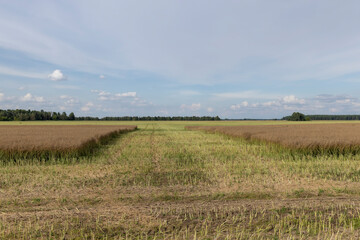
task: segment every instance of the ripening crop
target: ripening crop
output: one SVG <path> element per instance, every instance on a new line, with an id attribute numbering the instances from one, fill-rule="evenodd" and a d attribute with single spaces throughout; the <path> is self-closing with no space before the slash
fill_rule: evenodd
<path id="1" fill-rule="evenodd" d="M 268 125 L 246 126 L 186 126 L 185 128 L 189 130 L 201 130 L 209 132 L 226 134 L 226 135 L 243 138 L 250 141 L 259 141 L 277 144 L 279 146 L 305 153 L 314 155 L 323 154 L 355 154 L 360 153 L 360 124 L 356 123 L 352 124 L 341 124 L 315 124 L 293 125 Z"/>
<path id="2" fill-rule="evenodd" d="M 4 160 L 24 158 L 31 158 L 46 159 L 54 157 L 75 157 L 84 156 L 94 152 L 98 146 L 125 132 L 135 130 L 137 126 L 112 126 L 90 125 L 72 126 L 66 125 L 62 126 L 56 125 L 40 125 L 38 126 L 0 126 L 0 158 Z"/>

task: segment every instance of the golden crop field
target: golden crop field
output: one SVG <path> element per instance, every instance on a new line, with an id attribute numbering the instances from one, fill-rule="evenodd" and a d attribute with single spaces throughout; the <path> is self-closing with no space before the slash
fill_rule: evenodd
<path id="1" fill-rule="evenodd" d="M 0 128 L 0 158 L 6 160 L 26 158 L 48 158 L 53 156 L 58 157 L 64 157 L 69 155 L 72 157 L 83 155 L 94 152 L 91 149 L 95 149 L 97 145 L 112 138 L 113 138 L 122 133 L 136 129 L 136 126 L 120 126 L 100 125 L 96 126 L 92 125 L 68 126 L 55 125 L 19 126 L 9 125 L 11 126 L 2 125 Z"/>
<path id="2" fill-rule="evenodd" d="M 222 133 L 230 136 L 241 137 L 247 140 L 255 140 L 278 144 L 291 149 L 298 150 L 304 153 L 319 154 L 345 154 L 349 153 L 354 154 L 360 153 L 360 123 L 344 123 L 342 124 L 313 124 L 291 125 L 268 125 L 246 126 L 186 126 L 186 129 L 193 130 L 201 130 L 216 133 Z"/>
<path id="3" fill-rule="evenodd" d="M 293 123 L 278 121 L 222 121 L 218 122 L 135 122 L 139 130 L 125 133 L 99 148 L 98 153 L 80 158 L 75 161 L 43 161 L 35 159 L 31 161 L 0 161 L 0 239 L 359 239 L 360 232 L 360 154 L 324 154 L 312 155 L 288 151 L 275 151 L 271 144 L 261 141 L 252 141 L 223 134 L 187 130 L 184 126 L 208 126 L 277 125 L 300 126 Z M 69 124 L 100 125 L 129 125 L 129 122 L 54 122 L 60 125 Z M 27 125 L 32 126 L 51 124 L 46 122 L 0 123 L 7 126 L 16 125 Z M 332 128 L 330 122 L 311 122 L 324 129 Z M 339 123 L 339 127 L 348 128 Z"/>

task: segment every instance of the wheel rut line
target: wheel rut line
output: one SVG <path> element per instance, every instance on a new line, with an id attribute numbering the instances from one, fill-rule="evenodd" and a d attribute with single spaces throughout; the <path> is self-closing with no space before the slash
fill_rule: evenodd
<path id="1" fill-rule="evenodd" d="M 348 206 L 355 206 L 360 209 L 360 198 L 334 197 L 336 198 L 310 198 L 288 199 L 273 199 L 269 200 L 257 199 L 225 200 L 215 200 L 205 201 L 201 200 L 172 202 L 166 201 L 139 203 L 130 205 L 141 211 L 148 209 L 166 209 L 170 208 L 176 210 L 174 209 L 189 210 L 194 209 L 198 210 L 221 209 L 243 208 L 256 209 L 262 209 L 271 210 L 285 208 L 283 207 L 294 209 L 304 209 L 302 208 L 311 209 L 316 209 L 337 207 Z"/>
<path id="2" fill-rule="evenodd" d="M 203 200 L 176 202 L 163 201 L 157 202 L 135 203 L 123 203 L 110 206 L 107 206 L 106 212 L 110 213 L 116 211 L 125 213 L 129 215 L 135 215 L 140 213 L 144 214 L 151 209 L 166 209 L 170 207 L 175 210 L 177 209 L 188 210 L 206 210 L 228 208 L 237 208 L 242 207 L 252 209 L 256 209 L 254 208 L 271 210 L 286 207 L 297 209 L 306 207 L 310 209 L 312 208 L 320 208 L 348 206 L 348 205 L 357 204 L 360 202 L 360 198 L 333 197 L 335 198 L 327 197 L 329 198 L 310 198 L 288 199 L 276 199 L 266 200 L 252 199 L 230 200 L 212 200 L 204 202 Z M 58 214 L 68 215 L 75 214 L 85 214 L 89 213 L 95 216 L 103 214 L 104 209 L 104 205 L 100 204 L 97 206 L 93 206 L 90 208 L 84 207 L 78 208 L 74 207 L 68 208 L 54 208 L 48 209 L 39 207 L 35 212 L 37 216 L 52 216 Z M 15 208 L 8 208 L 4 211 L 0 212 L 0 217 L 4 218 L 29 217 L 34 217 L 34 208 L 28 209 L 24 209 L 24 211 L 19 211 L 19 207 Z M 355 205 L 359 208 L 360 208 L 360 205 Z"/>
<path id="3" fill-rule="evenodd" d="M 149 139 L 151 148 L 151 161 L 155 168 L 154 170 L 157 172 L 161 172 L 161 168 L 159 162 L 159 156 L 158 149 L 155 143 L 155 127 L 153 124 L 152 129 Z"/>

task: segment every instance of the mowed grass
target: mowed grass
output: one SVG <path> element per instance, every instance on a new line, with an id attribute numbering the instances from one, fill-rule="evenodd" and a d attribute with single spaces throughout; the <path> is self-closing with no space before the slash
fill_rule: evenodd
<path id="1" fill-rule="evenodd" d="M 186 125 L 289 124 L 285 122 L 234 121 L 230 122 L 75 122 L 81 124 L 138 125 L 138 131 L 127 133 L 102 149 L 100 154 L 71 163 L 59 161 L 52 164 L 33 162 L 25 164 L 12 163 L 0 166 L 0 239 L 199 239 L 340 239 L 359 238 L 360 228 L 360 155 L 345 156 L 319 155 L 315 157 L 287 152 L 275 152 L 268 144 L 250 143 L 244 140 L 223 135 L 184 130 Z M 41 122 L 16 122 L 15 124 L 49 124 Z M 315 122 L 323 125 L 329 122 Z M 55 122 L 61 124 L 74 122 Z"/>

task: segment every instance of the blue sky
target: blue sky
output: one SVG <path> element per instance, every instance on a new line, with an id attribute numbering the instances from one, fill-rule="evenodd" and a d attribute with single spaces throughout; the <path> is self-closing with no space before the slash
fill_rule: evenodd
<path id="1" fill-rule="evenodd" d="M 190 1 L 116 1 L 68 0 L 60 1 L 1 1 L 0 6 L 0 109 L 20 108 L 63 112 L 74 112 L 78 116 L 114 116 L 135 115 L 139 116 L 198 115 L 218 115 L 223 118 L 279 118 L 297 111 L 309 114 L 360 114 L 360 60 L 359 1 L 306 0 L 300 1 L 273 0 L 221 1 L 206 0 Z"/>

